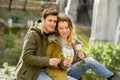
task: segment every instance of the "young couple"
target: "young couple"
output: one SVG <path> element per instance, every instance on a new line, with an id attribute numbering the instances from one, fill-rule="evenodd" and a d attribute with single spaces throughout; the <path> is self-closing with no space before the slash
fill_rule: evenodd
<path id="1" fill-rule="evenodd" d="M 109 80 L 120 80 L 116 78 L 116 74 L 115 74 L 107 69 L 107 68 L 103 66 L 97 61 L 91 57 L 87 57 L 84 53 L 77 54 L 75 46 L 77 45 L 81 45 L 81 43 L 80 43 L 74 39 L 74 35 L 72 22 L 70 18 L 66 15 L 63 13 L 58 13 L 58 11 L 56 9 L 52 8 L 48 8 L 43 11 L 42 16 L 41 23 L 36 23 L 28 32 L 25 37 L 24 43 L 21 56 L 17 66 L 16 67 L 16 80 L 62 80 L 78 80 L 81 76 L 83 74 L 89 69 L 91 69 L 98 74 L 103 77 Z M 80 64 L 80 60 L 83 59 L 84 59 L 86 64 L 84 67 Z"/>

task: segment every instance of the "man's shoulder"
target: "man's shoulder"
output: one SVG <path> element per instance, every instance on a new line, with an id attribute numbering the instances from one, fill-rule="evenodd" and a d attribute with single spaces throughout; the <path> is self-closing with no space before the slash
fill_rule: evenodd
<path id="1" fill-rule="evenodd" d="M 43 34 L 42 23 L 39 23 L 35 22 L 35 24 L 31 27 L 29 28 L 28 33 L 32 33 L 36 34 L 36 33 L 40 35 L 42 35 Z"/>

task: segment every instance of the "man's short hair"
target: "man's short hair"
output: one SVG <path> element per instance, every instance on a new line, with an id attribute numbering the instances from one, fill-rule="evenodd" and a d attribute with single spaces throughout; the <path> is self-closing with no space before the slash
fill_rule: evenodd
<path id="1" fill-rule="evenodd" d="M 47 16 L 52 15 L 53 15 L 57 16 L 58 14 L 58 10 L 55 8 L 48 8 L 44 10 L 42 14 L 42 18 L 46 19 Z"/>

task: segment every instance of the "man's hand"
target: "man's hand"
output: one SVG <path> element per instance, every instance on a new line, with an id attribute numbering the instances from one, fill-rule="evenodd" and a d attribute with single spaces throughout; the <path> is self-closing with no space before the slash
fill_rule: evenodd
<path id="1" fill-rule="evenodd" d="M 60 64 L 60 59 L 56 58 L 50 58 L 49 65 L 52 66 L 58 67 L 59 62 Z"/>

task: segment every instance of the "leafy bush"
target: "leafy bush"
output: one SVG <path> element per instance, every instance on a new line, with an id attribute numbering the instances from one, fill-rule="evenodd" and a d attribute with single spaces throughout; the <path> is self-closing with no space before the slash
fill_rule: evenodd
<path id="1" fill-rule="evenodd" d="M 11 65 L 16 65 L 20 56 L 21 52 L 21 46 L 19 46 L 17 36 L 13 34 L 5 34 L 3 37 L 3 42 L 1 42 L 0 49 L 3 51 L 0 51 L 0 56 L 1 56 L 0 61 L 0 65 L 1 67 L 3 63 L 6 62 L 7 62 Z"/>
<path id="2" fill-rule="evenodd" d="M 80 42 L 81 40 L 84 46 L 84 50 L 87 54 L 87 56 L 91 56 L 95 59 L 99 61 L 97 62 L 99 62 L 111 71 L 114 72 L 120 72 L 120 67 L 119 69 L 120 65 L 119 63 L 120 59 L 120 44 L 116 45 L 112 43 L 108 42 L 103 44 L 98 41 L 97 41 L 92 45 L 87 41 L 80 35 L 78 35 L 78 40 L 79 38 Z M 90 70 L 88 71 L 87 72 L 83 78 L 86 78 L 88 80 L 94 80 L 92 79 L 97 80 L 106 80 L 95 73 L 92 71 Z"/>
<path id="3" fill-rule="evenodd" d="M 119 69 L 120 63 L 119 65 L 120 57 L 120 53 L 119 55 L 120 51 L 120 44 L 116 45 L 115 45 L 112 43 L 108 43 L 102 44 L 98 42 L 95 42 L 95 44 L 89 48 L 88 47 L 88 51 L 87 51 L 89 55 L 93 57 L 99 61 L 101 63 L 111 70 L 115 72 L 118 72 L 119 70 Z"/>
<path id="4" fill-rule="evenodd" d="M 92 46 L 88 47 L 85 51 L 87 52 L 87 55 L 91 56 L 97 60 L 103 65 L 109 69 L 110 71 L 115 72 L 120 72 L 120 67 L 119 69 L 120 65 L 119 63 L 120 59 L 120 53 L 119 55 L 120 51 L 120 44 L 116 45 L 112 44 L 114 43 L 109 43 L 109 42 L 104 44 L 98 43 L 100 42 L 95 42 Z M 104 78 L 102 78 L 94 73 L 95 72 L 88 72 L 87 77 L 91 80 L 93 80 L 89 78 L 96 76 L 96 79 L 99 80 L 104 80 Z M 91 73 L 92 75 L 93 76 L 90 75 Z"/>

